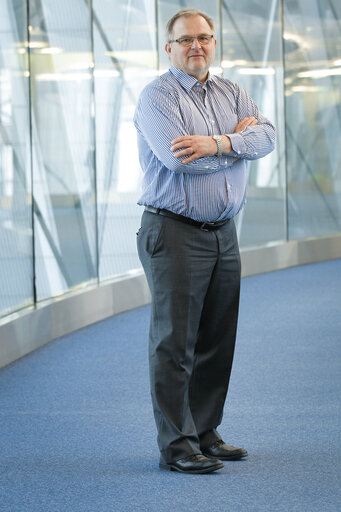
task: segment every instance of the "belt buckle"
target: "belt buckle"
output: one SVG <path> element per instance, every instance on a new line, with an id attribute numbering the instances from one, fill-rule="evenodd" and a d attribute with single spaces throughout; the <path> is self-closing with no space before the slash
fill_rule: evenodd
<path id="1" fill-rule="evenodd" d="M 211 222 L 203 222 L 205 223 L 201 224 L 200 229 L 203 231 L 208 232 L 209 230 L 210 229 L 206 229 L 205 226 L 211 226 L 215 224 Z"/>

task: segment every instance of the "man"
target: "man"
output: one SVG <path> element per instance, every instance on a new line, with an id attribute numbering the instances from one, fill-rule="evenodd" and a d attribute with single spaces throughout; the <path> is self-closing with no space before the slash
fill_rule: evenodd
<path id="1" fill-rule="evenodd" d="M 274 150 L 274 126 L 263 116 L 243 88 L 227 80 L 209 74 L 209 67 L 214 58 L 216 43 L 213 21 L 205 14 L 195 9 L 186 9 L 175 14 L 168 23 L 166 50 L 171 62 L 170 70 L 147 86 L 141 93 L 135 116 L 141 165 L 144 175 L 142 196 L 138 203 L 145 206 L 137 239 L 138 251 L 152 295 L 149 353 L 151 392 L 161 454 L 159 468 L 190 473 L 207 473 L 223 467 L 222 460 L 236 460 L 247 456 L 246 450 L 224 444 L 216 429 L 221 422 L 233 359 L 238 313 L 240 281 L 240 256 L 233 218 L 244 205 L 248 178 L 245 160 L 259 158 Z"/>

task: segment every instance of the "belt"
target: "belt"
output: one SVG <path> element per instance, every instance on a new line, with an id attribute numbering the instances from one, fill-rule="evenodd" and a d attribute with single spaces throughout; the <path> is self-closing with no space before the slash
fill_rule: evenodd
<path id="1" fill-rule="evenodd" d="M 165 209 L 155 208 L 151 206 L 145 206 L 145 211 L 156 214 L 171 218 L 178 221 L 195 226 L 199 228 L 204 231 L 213 231 L 218 229 L 229 221 L 228 219 L 222 221 L 212 222 L 204 222 L 196 221 L 188 217 L 174 213 Z"/>

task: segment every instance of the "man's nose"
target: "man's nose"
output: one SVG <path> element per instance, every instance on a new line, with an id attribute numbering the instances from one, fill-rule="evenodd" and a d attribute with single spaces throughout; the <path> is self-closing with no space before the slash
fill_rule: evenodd
<path id="1" fill-rule="evenodd" d="M 191 48 L 195 47 L 193 48 L 201 48 L 201 45 L 197 38 L 193 38 L 193 41 L 191 47 Z"/>

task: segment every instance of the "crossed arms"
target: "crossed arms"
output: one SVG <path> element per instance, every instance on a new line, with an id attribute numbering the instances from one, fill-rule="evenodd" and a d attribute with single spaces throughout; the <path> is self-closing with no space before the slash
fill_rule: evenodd
<path id="1" fill-rule="evenodd" d="M 181 160 L 184 165 L 200 158 L 217 154 L 217 145 L 214 139 L 210 136 L 191 135 L 187 135 L 176 138 L 172 141 L 170 150 L 174 152 L 174 156 L 177 158 L 187 157 Z M 253 126 L 259 124 L 256 118 L 252 116 L 243 119 L 238 123 L 233 133 L 237 133 L 243 131 L 248 126 Z M 222 144 L 223 154 L 228 155 L 233 151 L 231 141 L 228 135 L 222 135 Z"/>
<path id="2" fill-rule="evenodd" d="M 189 173 L 193 174 L 212 173 L 231 167 L 236 160 L 243 159 L 255 159 L 264 156 L 273 150 L 275 138 L 275 130 L 271 122 L 261 114 L 252 99 L 245 90 L 236 84 L 233 93 L 234 98 L 229 89 L 230 99 L 226 98 L 226 111 L 220 112 L 220 117 L 223 121 L 233 114 L 237 118 L 236 125 L 230 134 L 228 129 L 222 134 L 223 152 L 223 157 L 217 158 L 217 143 L 210 135 L 195 135 L 197 123 L 195 114 L 179 94 L 171 88 L 155 81 L 147 86 L 141 94 L 134 120 L 139 136 L 140 154 L 142 154 L 143 166 L 147 166 L 156 158 L 169 170 L 176 173 Z"/>

